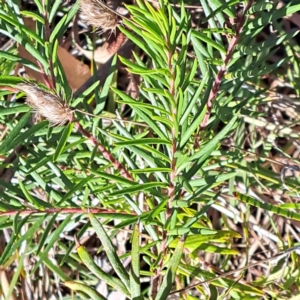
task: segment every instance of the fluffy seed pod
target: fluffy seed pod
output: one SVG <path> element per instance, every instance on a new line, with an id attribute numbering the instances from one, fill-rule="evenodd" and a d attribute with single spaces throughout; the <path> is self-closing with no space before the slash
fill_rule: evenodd
<path id="1" fill-rule="evenodd" d="M 82 15 L 83 16 L 86 23 L 86 24 L 91 25 L 97 28 L 101 28 L 103 32 L 109 31 L 114 32 L 115 32 L 117 26 L 119 22 L 118 20 L 118 16 L 117 14 L 113 12 L 113 10 L 108 8 L 101 0 L 81 0 L 80 3 L 80 7 Z"/>
<path id="2" fill-rule="evenodd" d="M 23 83 L 16 86 L 16 87 L 27 94 L 26 102 L 29 106 L 33 108 L 33 110 L 43 117 L 49 121 L 52 126 L 61 126 L 68 122 L 71 122 L 73 119 L 73 110 L 69 107 L 67 103 L 63 101 L 58 96 L 51 93 L 45 91 L 36 85 L 31 83 Z"/>

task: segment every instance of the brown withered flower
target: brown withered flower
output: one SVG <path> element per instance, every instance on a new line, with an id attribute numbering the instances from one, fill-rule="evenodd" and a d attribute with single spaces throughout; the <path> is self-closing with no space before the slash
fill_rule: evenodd
<path id="1" fill-rule="evenodd" d="M 91 25 L 97 28 L 101 28 L 103 32 L 109 31 L 114 33 L 119 22 L 117 14 L 113 10 L 108 7 L 100 0 L 80 0 L 80 10 L 86 24 Z"/>
<path id="2" fill-rule="evenodd" d="M 68 122 L 72 122 L 74 119 L 73 111 L 66 102 L 56 95 L 44 90 L 36 85 L 32 83 L 21 83 L 15 87 L 27 94 L 26 103 L 37 113 L 49 121 L 52 126 L 62 126 Z"/>

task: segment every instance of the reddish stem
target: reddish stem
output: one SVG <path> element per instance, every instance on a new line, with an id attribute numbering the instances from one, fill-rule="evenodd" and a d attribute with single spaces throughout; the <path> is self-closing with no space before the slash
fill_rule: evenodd
<path id="1" fill-rule="evenodd" d="M 176 134 L 174 126 L 171 130 L 172 139 L 171 154 L 171 161 L 170 165 L 171 169 L 170 176 L 170 181 L 168 189 L 168 202 L 166 206 L 166 219 L 169 219 L 172 215 L 173 212 L 172 203 L 174 201 L 176 194 L 175 195 L 176 165 L 177 160 L 175 154 L 177 150 L 177 141 Z M 156 275 L 152 283 L 153 286 L 159 286 L 161 283 L 161 271 L 163 268 L 164 257 L 167 252 L 167 231 L 165 228 L 162 233 L 162 240 L 160 250 L 163 254 L 158 264 L 159 268 L 156 269 Z M 171 78 L 170 82 L 169 91 L 175 101 L 176 98 L 175 83 L 175 73 L 174 69 L 172 65 L 172 58 L 173 54 L 171 45 L 168 40 L 168 66 L 171 73 Z M 174 102 L 172 110 L 172 122 L 175 123 L 177 116 L 177 108 Z M 155 290 L 156 289 L 152 289 L 151 294 L 152 297 L 155 298 L 157 294 L 154 294 Z"/>
<path id="2" fill-rule="evenodd" d="M 36 61 L 40 69 L 42 76 L 47 87 L 52 90 L 55 90 L 55 88 L 52 83 L 49 79 L 49 77 L 45 72 L 43 65 L 37 60 L 38 61 Z"/>
<path id="3" fill-rule="evenodd" d="M 4 212 L 0 212 L 0 216 L 8 216 L 23 215 L 21 216 L 41 213 L 52 214 L 61 213 L 68 214 L 72 213 L 73 214 L 84 213 L 89 214 L 87 213 L 100 214 L 113 214 L 117 213 L 113 210 L 111 210 L 100 208 L 84 208 L 72 207 L 69 207 L 65 208 L 54 208 L 40 209 L 36 209 L 16 210 L 9 210 Z M 127 214 L 121 212 L 117 214 L 125 214 L 123 215 Z M 133 215 L 135 214 L 134 212 Z"/>
<path id="4" fill-rule="evenodd" d="M 119 162 L 108 152 L 104 146 L 100 144 L 96 138 L 92 134 L 87 131 L 80 125 L 78 121 L 74 121 L 74 125 L 77 131 L 78 131 L 84 136 L 89 139 L 92 144 L 101 152 L 104 158 L 111 162 L 115 169 L 119 170 L 122 176 L 127 179 L 131 181 L 134 181 L 133 177 L 130 174 L 123 165 Z"/>
<path id="5" fill-rule="evenodd" d="M 121 47 L 125 41 L 126 40 L 126 36 L 117 28 L 116 34 L 114 37 L 112 33 L 107 42 L 110 45 L 107 47 L 107 51 L 112 55 L 116 53 Z"/>
<path id="6" fill-rule="evenodd" d="M 42 1 L 43 7 L 43 13 L 45 25 L 44 27 L 45 29 L 45 41 L 49 42 L 50 37 L 51 33 L 50 25 L 48 17 L 48 12 L 45 6 L 45 4 L 44 0 Z M 53 62 L 51 56 L 49 59 L 49 65 L 51 80 L 51 84 L 55 89 L 56 83 L 54 72 L 54 67 Z"/>
<path id="7" fill-rule="evenodd" d="M 212 108 L 212 104 L 216 97 L 220 87 L 222 80 L 224 76 L 233 53 L 234 48 L 237 44 L 239 39 L 246 19 L 245 16 L 247 12 L 253 4 L 253 0 L 250 0 L 245 8 L 243 15 L 239 17 L 239 22 L 237 23 L 236 30 L 236 34 L 232 39 L 229 44 L 225 58 L 225 60 L 223 65 L 220 69 L 215 78 L 212 89 L 209 96 L 208 101 L 206 105 L 207 106 L 207 110 L 203 120 L 200 128 L 203 129 L 205 128 L 209 119 L 211 112 Z"/>

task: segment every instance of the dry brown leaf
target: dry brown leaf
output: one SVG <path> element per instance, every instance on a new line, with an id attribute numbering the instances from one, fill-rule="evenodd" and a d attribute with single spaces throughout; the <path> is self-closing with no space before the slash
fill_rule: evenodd
<path id="1" fill-rule="evenodd" d="M 67 50 L 60 46 L 58 48 L 57 54 L 63 68 L 70 87 L 73 90 L 75 90 L 81 86 L 91 76 L 90 72 L 89 67 L 71 55 Z M 26 72 L 29 77 L 39 82 L 44 83 L 42 74 L 27 67 L 25 67 Z M 18 52 L 19 50 L 19 56 L 32 62 L 36 64 L 36 60 L 23 46 L 19 45 Z M 35 21 L 31 19 L 27 18 L 23 20 L 27 28 L 34 30 L 35 28 Z"/>
<path id="2" fill-rule="evenodd" d="M 97 64 L 102 64 L 106 62 L 114 53 L 110 53 L 108 49 L 109 49 L 109 45 L 108 43 L 104 43 L 104 45 L 99 47 L 94 51 L 86 50 L 84 49 L 76 43 L 76 46 L 84 56 L 90 60 L 94 60 Z"/>

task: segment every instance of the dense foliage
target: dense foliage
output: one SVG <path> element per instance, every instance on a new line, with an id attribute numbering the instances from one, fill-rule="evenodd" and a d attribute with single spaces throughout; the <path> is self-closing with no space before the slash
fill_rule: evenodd
<path id="1" fill-rule="evenodd" d="M 229 1 L 221 0 L 180 3 L 137 1 L 121 8 L 118 2 L 81 1 L 43 0 L 24 1 L 7 0 L 0 2 L 0 133 L 0 181 L 1 271 L 8 284 L 1 283 L 2 299 L 72 299 L 126 299 L 212 299 L 292 299 L 299 294 L 299 261 L 296 254 L 299 228 L 299 113 L 300 75 L 299 4 L 295 1 L 284 3 L 257 1 Z M 92 18 L 98 11 L 101 16 L 94 17 L 101 23 L 94 24 Z"/>

